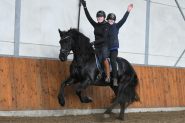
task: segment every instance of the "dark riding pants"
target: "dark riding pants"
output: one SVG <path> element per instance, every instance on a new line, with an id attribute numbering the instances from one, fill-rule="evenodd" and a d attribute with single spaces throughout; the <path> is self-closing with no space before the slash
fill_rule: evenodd
<path id="1" fill-rule="evenodd" d="M 117 64 L 116 59 L 118 55 L 118 50 L 113 50 L 111 51 L 110 52 L 110 60 L 112 68 L 112 76 L 113 78 L 117 78 Z"/>

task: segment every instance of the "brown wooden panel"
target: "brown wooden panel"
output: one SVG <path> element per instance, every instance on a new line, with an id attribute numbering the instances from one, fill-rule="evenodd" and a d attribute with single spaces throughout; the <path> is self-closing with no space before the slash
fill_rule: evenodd
<path id="1" fill-rule="evenodd" d="M 93 102 L 88 104 L 82 104 L 79 100 L 75 93 L 76 86 L 65 87 L 65 91 L 66 107 L 61 107 L 58 103 L 57 96 L 62 80 L 65 80 L 68 76 L 69 72 L 69 68 L 70 62 L 61 62 L 58 60 L 32 59 L 24 58 L 11 58 L 1 57 L 0 60 L 0 110 L 16 110 L 39 109 L 61 109 L 76 108 L 80 109 L 103 108 L 109 106 L 114 95 L 112 91 L 109 87 L 98 87 L 92 86 L 87 88 L 87 90 L 83 93 L 93 98 Z M 185 69 L 181 68 L 156 67 L 150 66 L 139 66 L 135 65 L 134 67 L 138 75 L 139 79 L 139 86 L 137 87 L 137 91 L 140 97 L 141 102 L 137 102 L 130 106 L 131 107 L 174 107 L 185 106 Z"/>
<path id="2" fill-rule="evenodd" d="M 16 80 L 15 82 L 16 102 L 17 102 L 16 105 L 17 109 L 32 108 L 36 108 L 40 107 L 39 105 L 40 99 L 38 91 L 37 81 L 36 66 L 36 60 L 22 59 L 14 59 L 14 76 Z"/>
<path id="3" fill-rule="evenodd" d="M 4 110 L 5 109 L 12 109 L 10 108 L 16 106 L 13 104 L 14 102 L 12 98 L 15 97 L 12 94 L 12 89 L 11 87 L 13 79 L 13 70 L 12 59 L 1 58 L 0 61 L 0 109 Z"/>

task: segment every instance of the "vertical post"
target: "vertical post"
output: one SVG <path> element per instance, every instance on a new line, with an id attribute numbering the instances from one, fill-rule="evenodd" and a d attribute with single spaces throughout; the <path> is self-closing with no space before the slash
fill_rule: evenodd
<path id="1" fill-rule="evenodd" d="M 149 49 L 149 34 L 150 20 L 150 0 L 145 1 L 147 2 L 146 7 L 146 25 L 145 40 L 145 60 L 144 61 L 146 65 L 148 65 L 148 61 Z"/>
<path id="2" fill-rule="evenodd" d="M 79 0 L 79 5 L 78 18 L 78 25 L 77 28 L 79 32 L 80 23 L 80 19 L 81 7 L 81 0 Z"/>
<path id="3" fill-rule="evenodd" d="M 185 16 L 177 0 L 175 0 L 175 1 L 180 12 L 185 22 Z"/>
<path id="4" fill-rule="evenodd" d="M 15 16 L 14 31 L 14 56 L 19 56 L 19 51 L 20 37 L 20 23 L 21 9 L 21 0 L 15 0 Z"/>

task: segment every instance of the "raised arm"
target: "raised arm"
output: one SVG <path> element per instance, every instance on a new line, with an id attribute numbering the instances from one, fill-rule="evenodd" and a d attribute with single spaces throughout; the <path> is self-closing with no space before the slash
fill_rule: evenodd
<path id="1" fill-rule="evenodd" d="M 126 12 L 123 17 L 117 24 L 117 28 L 119 28 L 125 23 L 127 19 L 129 14 L 133 7 L 133 4 L 129 4 Z"/>
<path id="2" fill-rule="evenodd" d="M 85 0 L 81 0 L 81 2 L 84 8 L 85 14 L 88 20 L 91 24 L 93 26 L 97 25 L 96 24 L 96 23 L 92 18 L 90 15 L 86 6 L 86 1 Z"/>

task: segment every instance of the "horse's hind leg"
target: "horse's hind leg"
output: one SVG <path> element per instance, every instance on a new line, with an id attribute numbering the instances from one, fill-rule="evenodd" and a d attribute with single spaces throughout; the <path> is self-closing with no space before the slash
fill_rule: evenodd
<path id="1" fill-rule="evenodd" d="M 120 113 L 118 117 L 119 120 L 124 120 L 124 115 L 126 107 L 127 107 L 125 102 L 120 104 L 120 109 L 121 107 Z M 128 105 L 129 105 L 129 104 L 128 103 Z"/>
<path id="2" fill-rule="evenodd" d="M 106 114 L 110 114 L 111 113 L 113 108 L 118 104 L 118 100 L 116 99 L 110 107 L 108 108 L 107 109 L 104 113 Z"/>
<path id="3" fill-rule="evenodd" d="M 87 103 L 92 102 L 92 99 L 90 97 L 84 96 L 81 95 L 83 90 L 87 89 L 86 88 L 89 84 L 88 85 L 89 81 L 88 83 L 89 80 L 88 80 L 84 81 L 84 82 L 79 84 L 77 88 L 76 93 L 77 94 L 79 98 L 82 103 Z"/>
<path id="4" fill-rule="evenodd" d="M 122 99 L 123 98 L 119 96 L 123 95 L 120 93 L 122 92 L 124 88 L 123 84 L 120 84 L 119 87 L 117 87 L 111 86 L 111 87 L 115 94 L 116 98 L 113 103 L 104 113 L 106 114 L 110 114 L 111 113 L 113 108 L 118 104 L 119 104 Z M 122 90 L 122 91 L 121 92 L 121 90 Z"/>

